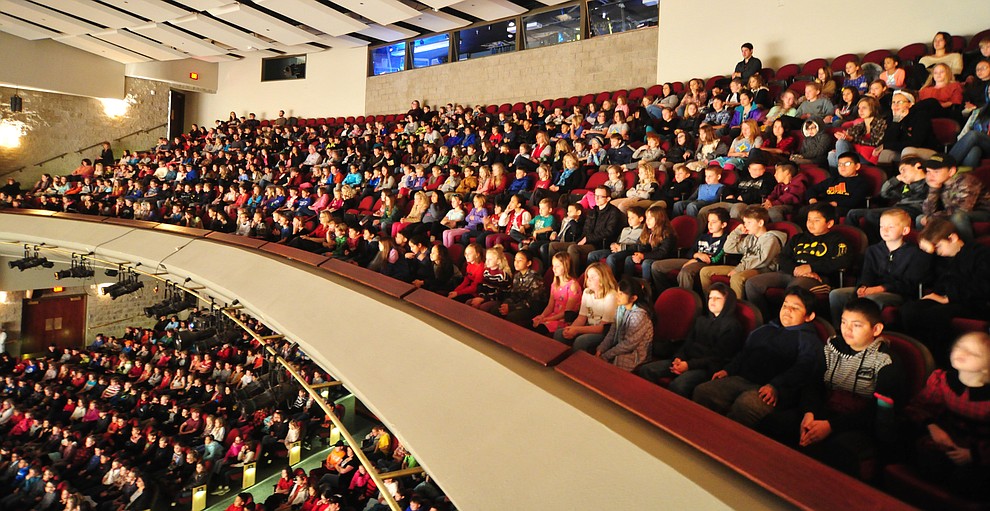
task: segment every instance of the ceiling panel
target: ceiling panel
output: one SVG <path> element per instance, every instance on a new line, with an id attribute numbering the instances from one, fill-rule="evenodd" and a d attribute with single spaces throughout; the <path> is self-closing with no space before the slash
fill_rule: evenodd
<path id="1" fill-rule="evenodd" d="M 203 11 L 222 6 L 230 3 L 230 0 L 174 0 L 196 11 Z"/>
<path id="2" fill-rule="evenodd" d="M 196 13 L 170 21 L 174 25 L 240 50 L 248 51 L 253 49 L 267 47 L 268 43 L 252 35 L 215 20 L 202 14 Z"/>
<path id="3" fill-rule="evenodd" d="M 21 18 L 69 35 L 79 35 L 101 30 L 98 26 L 85 22 L 36 4 L 31 3 L 26 0 L 0 0 L 0 12 Z"/>
<path id="4" fill-rule="evenodd" d="M 442 32 L 462 27 L 471 23 L 469 21 L 443 12 L 423 11 L 416 16 L 405 20 L 406 23 L 422 28 L 429 32 Z"/>
<path id="5" fill-rule="evenodd" d="M 489 21 L 516 15 L 526 12 L 526 9 L 506 0 L 466 0 L 450 5 L 450 8 L 467 13 L 475 17 Z"/>
<path id="6" fill-rule="evenodd" d="M 549 6 L 555 5 L 566 2 L 571 0 L 538 0 L 539 2 Z"/>
<path id="7" fill-rule="evenodd" d="M 370 25 L 365 29 L 357 33 L 388 42 L 405 39 L 419 35 L 417 32 L 393 25 L 388 26 L 374 25 Z"/>
<path id="8" fill-rule="evenodd" d="M 417 15 L 418 11 L 406 5 L 395 0 L 332 0 L 334 3 L 359 14 L 380 24 L 385 25 L 405 20 Z"/>
<path id="9" fill-rule="evenodd" d="M 311 44 L 287 45 L 275 42 L 277 43 L 270 43 L 269 48 L 283 52 L 292 55 L 314 53 L 325 50 L 322 47 Z"/>
<path id="10" fill-rule="evenodd" d="M 257 4 L 294 20 L 298 21 L 332 36 L 337 36 L 361 30 L 367 28 L 365 24 L 336 10 L 318 3 L 312 0 L 255 0 Z"/>
<path id="11" fill-rule="evenodd" d="M 354 48 L 368 46 L 369 42 L 365 40 L 347 35 L 337 36 L 337 37 L 325 35 L 323 36 L 318 36 L 317 42 L 331 47 L 332 48 Z"/>
<path id="12" fill-rule="evenodd" d="M 60 33 L 41 27 L 26 22 L 6 15 L 0 12 L 0 31 L 8 33 L 27 40 L 37 40 L 55 37 L 61 35 Z"/>
<path id="13" fill-rule="evenodd" d="M 457 3 L 462 0 L 418 0 L 422 3 L 429 6 L 436 10 L 446 7 L 450 6 Z"/>
<path id="14" fill-rule="evenodd" d="M 133 52 L 87 35 L 80 36 L 65 36 L 54 38 L 54 40 L 103 57 L 123 63 L 134 63 L 151 61 L 151 59 Z"/>
<path id="15" fill-rule="evenodd" d="M 223 20 L 248 29 L 257 34 L 282 43 L 288 45 L 304 44 L 313 40 L 313 35 L 299 28 L 282 21 L 262 12 L 242 4 L 236 3 L 209 10 L 209 13 Z"/>
<path id="16" fill-rule="evenodd" d="M 188 57 L 186 54 L 163 45 L 125 30 L 109 30 L 92 34 L 95 37 L 139 53 L 160 61 L 176 60 Z"/>
<path id="17" fill-rule="evenodd" d="M 193 58 L 207 62 L 215 63 L 233 61 L 239 60 L 241 57 L 234 56 L 226 54 L 221 55 L 213 55 L 197 56 Z"/>
<path id="18" fill-rule="evenodd" d="M 183 16 L 189 13 L 189 11 L 168 3 L 158 0 L 101 0 L 102 2 L 113 6 L 119 9 L 155 22 L 160 22 Z"/>
<path id="19" fill-rule="evenodd" d="M 227 50 L 211 43 L 184 32 L 164 23 L 150 23 L 130 28 L 130 30 L 138 34 L 162 43 L 194 56 L 215 55 L 226 54 Z"/>
<path id="20" fill-rule="evenodd" d="M 88 0 L 32 0 L 35 2 L 87 20 L 91 22 L 111 28 L 122 28 L 142 23 L 143 20 L 108 6 Z"/>

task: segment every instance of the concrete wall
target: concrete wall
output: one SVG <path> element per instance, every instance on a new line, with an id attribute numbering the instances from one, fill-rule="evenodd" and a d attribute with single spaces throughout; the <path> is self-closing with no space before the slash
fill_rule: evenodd
<path id="1" fill-rule="evenodd" d="M 0 175 L 8 174 L 20 181 L 23 187 L 32 186 L 42 173 L 63 174 L 70 172 L 78 166 L 82 158 L 93 159 L 99 155 L 100 147 L 90 148 L 80 153 L 76 151 L 106 140 L 111 141 L 115 153 L 118 157 L 124 149 L 149 149 L 165 131 L 164 127 L 152 129 L 167 122 L 168 112 L 169 84 L 134 78 L 125 78 L 125 96 L 133 100 L 126 114 L 117 118 L 108 117 L 101 102 L 96 98 L 46 92 L 16 90 L 23 99 L 23 112 L 14 114 L 10 112 L 8 100 L 0 104 L 3 119 L 11 118 L 24 122 L 29 130 L 21 137 L 19 146 L 14 148 L 0 147 Z M 15 89 L 0 86 L 0 97 L 8 98 L 15 93 Z M 38 163 L 64 153 L 69 154 L 39 167 Z M 136 132 L 151 129 L 147 134 Z"/>
<path id="2" fill-rule="evenodd" d="M 198 93 L 187 95 L 186 124 L 196 123 L 212 127 L 216 119 L 226 120 L 231 110 L 241 116 L 253 111 L 261 118 L 275 118 L 279 110 L 285 110 L 287 116 L 320 117 L 363 114 L 365 100 L 365 87 L 367 68 L 367 48 L 361 47 L 348 49 L 335 49 L 307 55 L 306 79 L 296 80 L 261 82 L 261 59 L 256 57 L 220 63 L 218 69 L 217 94 Z"/>
<path id="3" fill-rule="evenodd" d="M 739 47 L 746 41 L 754 44 L 754 53 L 766 67 L 776 68 L 789 63 L 801 64 L 813 58 L 830 58 L 846 53 L 863 53 L 882 48 L 896 50 L 908 44 L 919 42 L 929 43 L 937 30 L 970 36 L 990 27 L 986 0 L 951 0 L 937 4 L 917 1 L 877 0 L 865 3 L 857 0 L 837 0 L 822 4 L 799 0 L 751 0 L 743 6 L 719 0 L 661 0 L 657 82 L 730 74 L 741 57 Z"/>
<path id="4" fill-rule="evenodd" d="M 365 111 L 369 114 L 405 112 L 411 99 L 419 99 L 427 104 L 463 103 L 468 104 L 497 104 L 573 96 L 625 88 L 648 87 L 656 83 L 657 27 L 651 27 L 587 40 L 492 56 L 368 78 Z"/>

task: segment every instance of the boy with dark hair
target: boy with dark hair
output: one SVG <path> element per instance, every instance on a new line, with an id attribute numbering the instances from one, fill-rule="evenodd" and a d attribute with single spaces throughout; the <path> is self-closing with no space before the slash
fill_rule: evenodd
<path id="1" fill-rule="evenodd" d="M 843 236 L 831 230 L 835 221 L 834 210 L 830 204 L 820 203 L 811 206 L 807 216 L 806 231 L 798 234 L 789 239 L 776 259 L 777 271 L 761 274 L 747 280 L 745 287 L 747 298 L 767 316 L 771 313 L 765 294 L 770 287 L 785 288 L 791 286 L 798 286 L 811 291 L 828 293 L 828 284 L 838 282 L 838 270 L 848 268 L 852 261 L 852 255 Z"/>
<path id="2" fill-rule="evenodd" d="M 898 174 L 884 182 L 881 189 L 880 196 L 895 207 L 907 212 L 913 220 L 922 213 L 922 204 L 928 195 L 928 187 L 922 159 L 916 156 L 906 156 L 901 161 L 898 167 Z M 889 208 L 857 208 L 849 211 L 846 217 L 847 224 L 860 228 L 860 220 L 864 222 L 863 228 L 872 244 L 878 242 L 878 228 L 881 215 Z"/>
<path id="3" fill-rule="evenodd" d="M 877 456 L 876 447 L 884 442 L 890 445 L 897 436 L 894 430 L 894 407 L 901 407 L 909 395 L 903 371 L 886 340 L 880 337 L 884 327 L 879 306 L 866 298 L 858 298 L 846 304 L 841 314 L 840 334 L 829 339 L 824 349 L 824 373 L 816 374 L 816 381 L 804 387 L 798 408 L 773 414 L 761 425 L 770 435 L 787 444 L 797 446 L 805 453 L 853 476 L 861 476 L 861 463 Z"/>
<path id="4" fill-rule="evenodd" d="M 765 198 L 761 206 L 767 209 L 772 222 L 784 221 L 786 217 L 798 207 L 804 204 L 804 198 L 809 185 L 808 175 L 800 172 L 795 164 L 789 161 L 785 161 L 775 165 L 774 179 L 776 184 L 771 192 Z"/>
<path id="5" fill-rule="evenodd" d="M 776 409 L 784 409 L 796 405 L 802 388 L 823 373 L 822 345 L 811 322 L 816 318 L 813 309 L 815 298 L 809 291 L 798 287 L 792 287 L 787 290 L 784 303 L 779 313 L 779 322 L 773 321 L 755 330 L 749 335 L 743 348 L 723 370 L 714 373 L 711 381 L 699 385 L 694 392 L 692 400 L 747 426 L 753 427 Z"/>
<path id="6" fill-rule="evenodd" d="M 831 204 L 836 209 L 836 218 L 844 218 L 850 209 L 863 207 L 868 196 L 870 185 L 866 178 L 859 174 L 861 163 L 860 156 L 854 152 L 845 152 L 838 157 L 838 175 L 830 177 L 810 188 L 808 195 L 808 204 L 823 202 Z"/>
<path id="7" fill-rule="evenodd" d="M 927 345 L 938 362 L 944 365 L 947 360 L 952 329 L 951 324 L 952 319 L 958 317 L 984 319 L 990 316 L 990 249 L 980 244 L 968 243 L 963 239 L 954 223 L 945 218 L 936 217 L 930 221 L 920 235 L 919 245 L 922 250 L 944 258 L 930 293 L 918 300 L 904 304 L 900 309 L 902 322 L 906 330 Z"/>
<path id="8" fill-rule="evenodd" d="M 846 287 L 832 290 L 829 295 L 833 321 L 838 322 L 845 304 L 857 298 L 866 298 L 876 303 L 881 309 L 888 305 L 899 305 L 905 301 L 918 296 L 919 285 L 925 280 L 931 265 L 931 257 L 919 249 L 916 245 L 905 240 L 905 236 L 910 232 L 913 221 L 909 213 L 899 208 L 891 208 L 883 211 L 879 219 L 880 225 L 879 231 L 882 242 L 869 246 L 866 251 L 858 285 L 854 287 Z"/>
<path id="9" fill-rule="evenodd" d="M 707 216 L 707 230 L 697 238 L 693 254 L 690 259 L 679 258 L 656 260 L 651 267 L 651 278 L 655 295 L 671 286 L 667 275 L 670 271 L 679 270 L 677 277 L 677 284 L 684 289 L 693 290 L 697 276 L 706 265 L 721 264 L 724 259 L 724 245 L 727 238 L 726 230 L 729 220 L 729 212 L 724 208 L 717 207 L 708 211 Z"/>

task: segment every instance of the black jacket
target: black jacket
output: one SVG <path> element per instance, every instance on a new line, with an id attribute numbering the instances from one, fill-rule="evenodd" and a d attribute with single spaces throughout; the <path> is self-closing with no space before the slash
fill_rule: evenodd
<path id="1" fill-rule="evenodd" d="M 625 222 L 625 215 L 617 208 L 610 203 L 601 209 L 597 208 L 593 208 L 587 212 L 583 235 L 589 243 L 600 249 L 608 247 L 612 243 L 616 241 Z"/>
<path id="2" fill-rule="evenodd" d="M 714 317 L 709 316 L 697 318 L 690 336 L 674 357 L 687 362 L 689 370 L 704 370 L 710 375 L 722 369 L 735 354 L 742 348 L 745 336 L 742 326 L 731 312 L 724 311 L 720 316 Z"/>
<path id="3" fill-rule="evenodd" d="M 778 256 L 778 270 L 787 274 L 793 274 L 794 269 L 799 265 L 810 264 L 812 270 L 828 282 L 838 283 L 833 279 L 841 269 L 848 268 L 852 262 L 852 256 L 850 249 L 843 236 L 831 230 L 819 237 L 806 232 L 800 233 L 789 239 Z"/>
<path id="4" fill-rule="evenodd" d="M 880 285 L 884 286 L 886 292 L 894 293 L 909 299 L 917 298 L 919 284 L 926 282 L 931 266 L 931 256 L 919 249 L 915 244 L 905 243 L 893 252 L 889 251 L 885 241 L 869 246 L 865 254 L 863 266 L 858 285 L 870 287 Z"/>

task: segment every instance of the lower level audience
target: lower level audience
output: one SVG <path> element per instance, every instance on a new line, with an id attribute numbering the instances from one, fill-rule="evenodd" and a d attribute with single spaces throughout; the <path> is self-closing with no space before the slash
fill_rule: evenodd
<path id="1" fill-rule="evenodd" d="M 287 376 L 285 370 L 262 355 L 270 348 L 294 365 L 310 384 L 322 383 L 327 376 L 290 343 L 273 340 L 267 348 L 246 334 L 189 330 L 186 326 L 204 323 L 196 310 L 187 322 L 163 318 L 158 326 L 174 324 L 176 330 L 128 329 L 122 338 L 98 336 L 86 350 L 49 348 L 44 357 L 20 361 L 0 355 L 0 398 L 0 496 L 0 509 L 42 511 L 135 511 L 179 505 L 189 508 L 193 489 L 204 484 L 218 496 L 240 487 L 244 464 L 258 462 L 260 468 L 286 459 L 290 443 L 315 443 L 330 424 L 309 394 Z M 308 511 L 388 509 L 380 492 L 388 491 L 404 506 L 416 503 L 415 509 L 448 510 L 444 496 L 428 478 L 385 479 L 386 487 L 379 489 L 353 455 L 353 449 L 361 448 L 382 472 L 415 467 L 417 462 L 384 428 L 376 425 L 361 446 L 345 446 L 339 442 L 318 475 L 285 469 L 273 495 L 263 503 L 253 501 L 251 492 L 238 493 L 229 511 Z M 264 335 L 271 333 L 245 315 L 242 319 Z"/>

